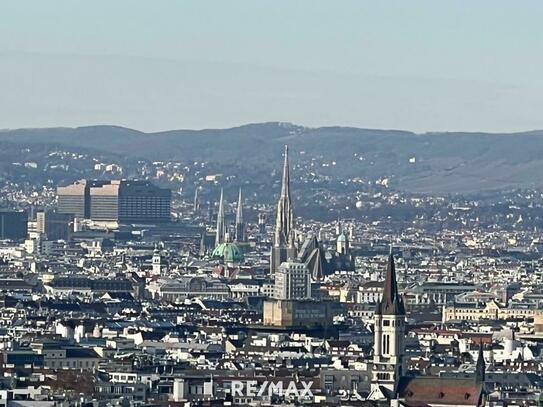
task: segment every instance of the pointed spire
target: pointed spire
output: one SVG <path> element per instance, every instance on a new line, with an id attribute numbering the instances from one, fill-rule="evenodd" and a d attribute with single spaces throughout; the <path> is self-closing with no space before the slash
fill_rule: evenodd
<path id="1" fill-rule="evenodd" d="M 221 187 L 221 192 L 220 196 L 218 212 L 217 217 L 217 222 L 216 233 L 215 246 L 225 242 L 226 236 L 226 229 L 224 209 L 223 189 Z"/>
<path id="2" fill-rule="evenodd" d="M 237 207 L 236 215 L 235 234 L 235 242 L 246 242 L 246 235 L 245 224 L 243 220 L 243 207 L 242 190 L 240 186 Z"/>
<path id="3" fill-rule="evenodd" d="M 387 266 L 382 299 L 378 302 L 376 312 L 377 314 L 386 315 L 405 315 L 405 307 L 397 286 L 397 282 L 394 258 L 392 252 L 392 244 L 391 247 Z"/>
<path id="4" fill-rule="evenodd" d="M 242 194 L 242 190 L 240 186 L 239 193 L 237 206 L 236 217 L 236 224 L 242 224 L 243 222 L 243 217 Z"/>
<path id="5" fill-rule="evenodd" d="M 199 210 L 199 205 L 200 207 L 199 200 L 199 189 L 200 188 L 196 187 L 195 191 L 193 207 L 193 211 L 196 212 Z"/>
<path id="6" fill-rule="evenodd" d="M 282 180 L 282 184 L 281 197 L 286 197 L 290 199 L 290 178 L 289 171 L 288 150 L 288 146 L 286 145 L 285 144 L 284 157 L 283 173 Z"/>
<path id="7" fill-rule="evenodd" d="M 277 206 L 274 247 L 285 247 L 294 248 L 295 246 L 294 226 L 293 225 L 294 221 L 290 195 L 290 180 L 288 158 L 288 147 L 285 145 L 285 152 L 282 183 L 281 195 Z"/>
<path id="8" fill-rule="evenodd" d="M 480 383 L 484 383 L 485 379 L 486 364 L 484 358 L 484 349 L 483 345 L 482 340 L 480 340 L 479 347 L 478 358 L 476 363 L 475 376 L 476 382 Z"/>

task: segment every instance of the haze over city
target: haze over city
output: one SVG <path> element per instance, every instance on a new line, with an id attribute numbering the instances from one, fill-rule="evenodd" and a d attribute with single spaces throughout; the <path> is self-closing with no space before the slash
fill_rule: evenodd
<path id="1" fill-rule="evenodd" d="M 7 0 L 0 3 L 0 83 L 3 91 L 0 100 L 0 126 L 4 128 L 74 126 L 101 124 L 120 125 L 144 131 L 230 127 L 255 122 L 282 121 L 308 126 L 335 125 L 416 131 L 479 131 L 500 132 L 523 131 L 543 128 L 539 106 L 543 105 L 543 81 L 540 71 L 543 64 L 542 2 L 536 1 L 518 2 L 496 1 L 396 1 L 390 2 L 352 1 L 178 1 L 155 2 L 134 0 L 56 1 L 52 3 L 39 0 L 19 1 Z"/>

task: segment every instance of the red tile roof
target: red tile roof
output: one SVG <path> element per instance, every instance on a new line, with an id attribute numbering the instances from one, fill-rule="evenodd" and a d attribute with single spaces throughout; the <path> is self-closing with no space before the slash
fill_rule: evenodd
<path id="1" fill-rule="evenodd" d="M 475 382 L 474 378 L 450 378 L 428 377 L 418 377 L 416 378 L 403 378 L 400 384 L 399 392 L 402 399 L 404 399 L 404 404 L 411 407 L 426 404 L 452 405 L 463 406 L 478 406 L 483 389 L 483 384 Z"/>

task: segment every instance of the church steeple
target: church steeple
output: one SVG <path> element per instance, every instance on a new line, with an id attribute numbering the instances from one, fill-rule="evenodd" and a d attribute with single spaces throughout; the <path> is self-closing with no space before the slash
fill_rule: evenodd
<path id="1" fill-rule="evenodd" d="M 242 190 L 240 186 L 237 206 L 236 215 L 236 221 L 235 228 L 236 226 L 235 235 L 235 242 L 242 242 L 246 241 L 246 237 L 245 224 L 243 218 L 243 209 Z"/>
<path id="2" fill-rule="evenodd" d="M 397 286 L 394 258 L 391 252 L 388 260 L 382 298 L 377 303 L 374 319 L 374 337 L 373 360 L 371 389 L 369 399 L 374 400 L 390 399 L 396 397 L 399 381 L 404 373 L 404 360 L 405 346 L 404 342 L 405 332 L 405 307 Z"/>
<path id="3" fill-rule="evenodd" d="M 477 383 L 484 383 L 485 379 L 486 364 L 484 358 L 484 350 L 482 341 L 480 341 L 478 356 L 478 358 L 476 364 L 475 375 L 475 379 Z"/>
<path id="4" fill-rule="evenodd" d="M 224 207 L 223 190 L 221 187 L 221 192 L 220 196 L 218 212 L 217 217 L 216 236 L 215 241 L 215 247 L 222 243 L 226 242 L 226 229 L 225 218 Z"/>
<path id="5" fill-rule="evenodd" d="M 385 315 L 400 315 L 405 316 L 405 309 L 403 300 L 398 290 L 394 258 L 393 258 L 392 252 L 389 256 L 384 285 L 382 299 L 377 303 L 376 314 Z"/>
<path id="6" fill-rule="evenodd" d="M 277 247 L 286 246 L 290 248 L 294 247 L 293 213 L 290 194 L 290 180 L 288 154 L 288 146 L 285 147 L 281 193 L 278 203 L 276 216 L 275 235 L 274 245 Z"/>

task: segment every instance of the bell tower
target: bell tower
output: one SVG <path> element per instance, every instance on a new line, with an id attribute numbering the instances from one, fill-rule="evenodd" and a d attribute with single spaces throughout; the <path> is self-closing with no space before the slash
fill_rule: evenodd
<path id="1" fill-rule="evenodd" d="M 405 373 L 404 361 L 405 311 L 403 300 L 398 290 L 394 259 L 391 252 L 388 262 L 382 299 L 377 304 L 374 317 L 374 341 L 371 390 L 368 398 L 374 400 L 395 398 L 400 377 Z"/>

